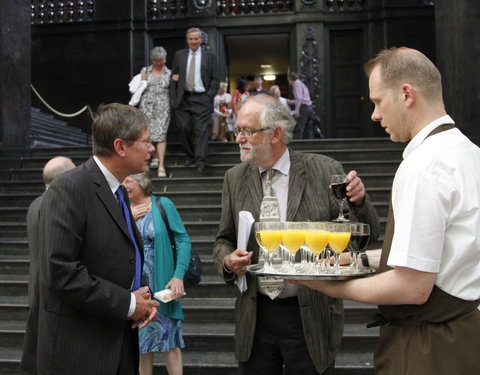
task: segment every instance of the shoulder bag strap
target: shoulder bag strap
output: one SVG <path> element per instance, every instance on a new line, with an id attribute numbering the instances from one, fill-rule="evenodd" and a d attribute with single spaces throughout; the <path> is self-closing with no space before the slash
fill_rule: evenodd
<path id="1" fill-rule="evenodd" d="M 174 235 L 169 225 L 166 213 L 161 202 L 161 198 L 157 196 L 156 198 L 157 206 L 161 214 L 163 220 L 166 227 L 170 242 L 173 254 L 174 264 L 176 264 L 176 244 Z"/>

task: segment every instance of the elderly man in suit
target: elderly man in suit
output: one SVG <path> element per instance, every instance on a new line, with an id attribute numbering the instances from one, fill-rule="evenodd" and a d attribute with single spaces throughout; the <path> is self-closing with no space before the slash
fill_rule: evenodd
<path id="1" fill-rule="evenodd" d="M 329 188 L 330 175 L 344 172 L 340 162 L 319 154 L 304 154 L 292 151 L 287 146 L 292 137 L 295 122 L 285 106 L 276 102 L 273 97 L 260 95 L 248 98 L 240 110 L 235 129 L 236 141 L 240 146 L 241 163 L 226 172 L 223 191 L 221 221 L 213 252 L 217 270 L 227 283 L 234 283 L 237 278 L 245 273 L 243 266 L 258 262 L 258 246 L 251 234 L 247 249 L 236 249 L 239 211 L 248 210 L 258 221 L 262 199 L 262 172 L 271 169 L 276 171 L 272 180 L 273 189 L 278 200 L 281 221 L 330 221 L 338 215 L 339 205 Z M 266 296 L 258 279 L 247 274 L 247 290 L 238 296 L 235 311 L 235 354 L 239 362 L 239 374 L 333 374 L 335 357 L 339 348 L 343 329 L 343 305 L 341 300 L 333 299 L 302 286 L 287 285 L 274 301 Z M 377 236 L 379 223 L 377 215 L 366 194 L 365 187 L 354 170 L 347 175 L 350 219 L 370 223 L 373 239 Z"/>
<path id="2" fill-rule="evenodd" d="M 185 165 L 195 164 L 198 171 L 203 172 L 207 165 L 208 143 L 213 107 L 213 101 L 218 89 L 219 83 L 216 58 L 210 51 L 201 48 L 202 40 L 202 31 L 197 28 L 190 28 L 186 34 L 188 48 L 176 52 L 172 68 L 170 95 L 177 123 L 181 130 L 183 141 L 183 149 L 186 154 Z"/>
<path id="3" fill-rule="evenodd" d="M 39 217 L 40 209 L 44 193 L 32 201 L 27 212 L 27 233 L 29 248 L 30 260 L 29 271 L 28 294 L 29 313 L 27 319 L 27 325 L 31 331 L 38 331 L 38 311 L 39 307 L 38 302 L 38 267 L 39 247 L 41 238 L 39 229 L 40 223 Z M 56 156 L 48 161 L 45 165 L 42 172 L 45 188 L 47 189 L 57 176 L 65 172 L 76 167 L 70 158 L 62 156 Z M 23 352 L 31 352 L 36 351 L 37 341 L 25 338 Z M 27 365 L 32 370 L 36 367 L 36 363 L 31 363 Z M 29 358 L 35 359 L 34 356 Z M 29 336 L 34 337 L 35 335 Z"/>
<path id="4" fill-rule="evenodd" d="M 128 206 L 128 196 L 120 185 L 127 175 L 144 171 L 154 147 L 149 141 L 148 120 L 140 110 L 130 106 L 114 103 L 100 107 L 92 125 L 93 151 L 94 156 L 80 166 L 59 176 L 45 193 L 40 210 L 39 298 L 38 332 L 27 326 L 26 340 L 36 340 L 37 350 L 33 352 L 24 351 L 21 368 L 30 373 L 43 374 L 97 375 L 110 374 L 134 375 L 138 373 L 138 327 L 146 326 L 156 315 L 158 304 L 151 297 L 145 280 L 141 280 L 141 268 L 143 260 L 142 243 L 130 210 Z M 28 367 L 31 363 L 36 364 L 34 368 Z"/>

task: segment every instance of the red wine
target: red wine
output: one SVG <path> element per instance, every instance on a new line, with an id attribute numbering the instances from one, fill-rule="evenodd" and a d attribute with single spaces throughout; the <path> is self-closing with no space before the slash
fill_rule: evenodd
<path id="1" fill-rule="evenodd" d="M 353 233 L 352 232 L 351 239 L 357 244 L 359 252 L 360 251 L 363 251 L 367 245 L 369 241 L 369 234 Z"/>
<path id="2" fill-rule="evenodd" d="M 337 199 L 342 200 L 346 197 L 346 188 L 348 184 L 348 182 L 343 182 L 341 183 L 332 183 L 331 185 L 332 191 L 334 195 Z"/>

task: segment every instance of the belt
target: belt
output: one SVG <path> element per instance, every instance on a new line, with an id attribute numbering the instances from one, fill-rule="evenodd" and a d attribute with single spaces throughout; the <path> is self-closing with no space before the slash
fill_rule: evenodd
<path id="1" fill-rule="evenodd" d="M 282 298 L 278 298 L 278 297 L 272 300 L 270 297 L 261 293 L 257 293 L 257 295 L 262 297 L 272 303 L 277 304 L 298 304 L 298 296 L 294 296 Z"/>
<path id="2" fill-rule="evenodd" d="M 192 95 L 198 95 L 205 94 L 205 92 L 197 92 L 185 90 L 185 94 Z"/>

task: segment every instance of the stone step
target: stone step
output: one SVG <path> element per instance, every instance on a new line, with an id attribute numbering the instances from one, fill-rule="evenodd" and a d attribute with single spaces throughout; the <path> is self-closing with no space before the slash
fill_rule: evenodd
<path id="1" fill-rule="evenodd" d="M 184 375 L 236 375 L 238 364 L 232 352 L 192 352 L 182 351 L 183 369 Z M 374 375 L 373 366 L 373 353 L 341 353 L 336 357 L 335 372 L 336 375 Z M 0 375 L 19 375 L 23 373 L 18 369 L 21 356 L 21 349 L 12 349 L 8 348 L 0 351 Z M 166 369 L 160 352 L 154 355 L 154 375 L 167 375 Z"/>
<path id="2" fill-rule="evenodd" d="M 226 323 L 206 324 L 201 324 L 185 321 L 184 325 L 183 334 L 185 345 L 184 352 L 208 352 L 212 351 L 219 352 L 234 352 L 234 325 Z M 376 346 L 378 337 L 378 329 L 367 329 L 365 325 L 355 324 L 345 324 L 340 352 L 345 353 L 356 353 L 364 351 L 373 352 Z M 24 340 L 26 325 L 25 321 L 0 321 L 0 348 L 21 348 Z"/>

